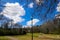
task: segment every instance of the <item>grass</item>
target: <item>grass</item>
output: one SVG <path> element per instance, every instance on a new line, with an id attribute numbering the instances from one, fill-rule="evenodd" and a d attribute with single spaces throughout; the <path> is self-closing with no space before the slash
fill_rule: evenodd
<path id="1" fill-rule="evenodd" d="M 38 33 L 34 33 L 34 35 L 33 39 L 36 40 L 60 40 L 60 35 L 48 34 L 44 34 Z M 30 33 L 26 34 L 28 35 L 24 35 L 12 36 L 18 39 L 19 40 L 31 40 L 31 38 L 32 38 Z"/>
<path id="2" fill-rule="evenodd" d="M 10 40 L 4 36 L 0 36 L 0 40 Z"/>
<path id="3" fill-rule="evenodd" d="M 46 34 L 38 33 L 34 33 L 33 39 L 36 40 L 60 40 L 60 35 L 50 34 Z M 23 35 L 11 36 L 9 36 L 19 40 L 31 40 L 32 37 L 30 36 L 32 36 L 31 33 L 26 34 L 28 35 Z M 9 39 L 5 36 L 0 36 L 0 40 L 7 40 Z"/>

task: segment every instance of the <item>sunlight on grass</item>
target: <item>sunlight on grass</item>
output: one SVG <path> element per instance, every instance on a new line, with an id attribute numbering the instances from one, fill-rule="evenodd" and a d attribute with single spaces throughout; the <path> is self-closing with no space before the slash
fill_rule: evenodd
<path id="1" fill-rule="evenodd" d="M 46 34 L 43 36 L 45 36 L 52 38 L 60 38 L 60 35 L 50 34 Z"/>
<path id="2" fill-rule="evenodd" d="M 60 35 L 48 34 L 44 34 L 38 33 L 34 33 L 34 38 L 33 36 L 34 40 L 55 40 L 60 39 Z M 31 38 L 31 33 L 26 34 L 28 35 L 24 35 L 12 36 L 18 39 L 19 40 L 31 40 L 32 36 Z"/>
<path id="3" fill-rule="evenodd" d="M 46 34 L 38 33 L 34 33 L 33 35 L 33 39 L 36 40 L 60 40 L 60 35 L 50 34 Z M 21 35 L 11 36 L 9 37 L 15 38 L 19 40 L 31 40 L 32 36 L 32 34 L 30 33 L 25 34 L 27 35 Z M 9 39 L 5 36 L 0 36 L 0 40 L 11 40 Z"/>
<path id="4" fill-rule="evenodd" d="M 0 40 L 10 40 L 4 36 L 0 36 Z"/>

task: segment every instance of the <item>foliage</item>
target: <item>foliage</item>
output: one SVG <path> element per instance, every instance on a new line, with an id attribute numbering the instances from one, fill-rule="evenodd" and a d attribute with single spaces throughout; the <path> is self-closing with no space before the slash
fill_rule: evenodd
<path id="1" fill-rule="evenodd" d="M 27 33 L 25 31 L 21 31 L 21 29 L 13 28 L 15 29 L 4 29 L 0 28 L 0 34 L 1 36 L 4 35 L 2 36 L 7 35 L 21 35 L 22 34 L 23 35 Z M 21 33 L 22 32 L 24 33 Z"/>
<path id="2" fill-rule="evenodd" d="M 40 31 L 44 33 L 60 34 L 60 23 L 58 22 L 58 20 L 60 21 L 59 19 L 55 19 L 51 21 L 49 21 L 45 23 L 40 27 Z M 55 20 L 57 20 L 55 21 Z M 58 23 L 59 23 L 59 24 Z"/>

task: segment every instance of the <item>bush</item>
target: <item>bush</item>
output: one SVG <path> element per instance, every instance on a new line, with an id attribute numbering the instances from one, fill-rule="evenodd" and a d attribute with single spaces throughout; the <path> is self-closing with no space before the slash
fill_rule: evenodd
<path id="1" fill-rule="evenodd" d="M 0 29 L 0 36 L 7 35 L 22 35 L 26 34 L 26 31 L 22 31 L 14 29 Z"/>

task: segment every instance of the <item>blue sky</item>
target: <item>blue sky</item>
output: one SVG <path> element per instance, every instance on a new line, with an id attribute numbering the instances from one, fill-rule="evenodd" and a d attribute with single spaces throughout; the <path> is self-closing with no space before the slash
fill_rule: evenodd
<path id="1" fill-rule="evenodd" d="M 38 3 L 36 2 L 36 0 L 33 1 L 33 0 L 30 0 L 27 2 L 27 0 L 1 0 L 2 5 L 0 4 L 0 7 L 7 4 L 8 5 L 8 4 L 11 5 L 11 4 L 14 4 L 14 5 L 17 4 L 17 5 L 20 5 L 21 8 L 23 8 L 22 10 L 24 10 L 25 11 L 25 14 L 23 15 L 22 12 L 20 11 L 23 16 L 20 16 L 20 19 L 18 20 L 19 21 L 20 19 L 25 19 L 22 22 L 18 22 L 19 24 L 22 24 L 22 25 L 29 25 L 30 26 L 31 24 L 30 23 L 32 20 L 31 20 L 31 16 L 32 14 L 34 15 L 33 20 L 34 20 L 34 25 L 41 25 L 42 23 L 45 22 L 47 18 L 48 20 L 54 19 L 55 14 L 57 14 L 58 12 L 56 8 L 57 8 L 57 5 L 60 2 L 60 0 L 58 0 L 56 1 L 56 0 L 43 0 L 43 2 L 42 5 L 39 5 L 39 7 L 38 7 Z M 4 7 L 0 9 L 0 12 L 2 12 L 3 13 L 4 10 L 6 10 L 7 7 Z M 45 13 L 47 12 L 47 14 L 45 18 L 43 17 Z M 50 10 L 47 12 L 48 8 L 51 7 Z M 38 7 L 38 9 L 35 8 Z M 16 17 L 16 18 L 19 18 L 19 17 Z M 51 6 L 50 4 L 52 4 Z M 47 6 L 45 7 L 45 6 Z M 40 15 L 38 16 L 38 15 Z M 14 20 L 16 22 L 16 21 Z M 12 5 L 13 6 L 13 5 Z M 16 6 L 17 7 L 17 6 Z M 22 6 L 22 7 L 21 6 Z M 12 9 L 13 9 L 13 8 Z M 13 12 L 14 13 L 14 12 Z M 5 15 L 5 14 L 4 14 Z M 10 17 L 9 18 L 10 18 Z M 17 20 L 17 19 L 16 20 Z"/>

